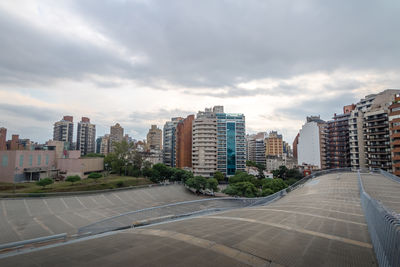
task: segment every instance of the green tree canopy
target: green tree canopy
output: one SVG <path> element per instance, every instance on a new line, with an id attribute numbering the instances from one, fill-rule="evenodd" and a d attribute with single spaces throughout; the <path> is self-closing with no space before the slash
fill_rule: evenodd
<path id="1" fill-rule="evenodd" d="M 215 171 L 213 178 L 214 178 L 219 182 L 224 181 L 225 179 L 224 174 L 221 172 L 217 171 L 216 173 Z"/>

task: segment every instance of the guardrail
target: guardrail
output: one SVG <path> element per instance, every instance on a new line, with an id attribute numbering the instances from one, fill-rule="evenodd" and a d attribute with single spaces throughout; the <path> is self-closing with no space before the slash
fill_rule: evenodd
<path id="1" fill-rule="evenodd" d="M 379 266 L 400 266 L 400 215 L 389 210 L 379 202 L 373 198 L 365 191 L 360 172 L 358 171 L 358 175 L 360 194 L 361 202 L 365 215 L 374 250 L 379 264 Z"/>
<path id="2" fill-rule="evenodd" d="M 386 177 L 393 180 L 394 181 L 400 183 L 400 177 L 397 176 L 391 173 L 385 171 L 381 169 L 379 169 L 380 174 L 381 174 Z"/>
<path id="3" fill-rule="evenodd" d="M 168 221 L 190 216 L 197 216 L 197 215 L 232 209 L 248 207 L 265 205 L 284 196 L 289 192 L 301 186 L 310 179 L 329 173 L 338 172 L 350 171 L 350 168 L 343 168 L 339 169 L 334 169 L 315 172 L 310 175 L 305 177 L 294 184 L 280 191 L 265 197 L 255 198 L 249 198 L 229 197 L 205 199 L 181 202 L 155 207 L 134 211 L 111 217 L 78 229 L 78 235 L 88 234 L 89 233 L 93 235 L 103 233 L 105 232 L 158 223 L 162 221 Z"/>
<path id="4" fill-rule="evenodd" d="M 13 249 L 22 248 L 28 245 L 31 245 L 39 243 L 47 243 L 53 241 L 61 240 L 66 241 L 67 236 L 66 232 L 61 234 L 53 235 L 52 236 L 48 236 L 32 239 L 14 242 L 3 244 L 0 245 L 0 251 Z"/>

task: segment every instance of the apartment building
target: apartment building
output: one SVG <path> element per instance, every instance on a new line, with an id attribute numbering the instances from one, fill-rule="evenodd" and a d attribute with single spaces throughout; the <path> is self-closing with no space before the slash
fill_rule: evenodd
<path id="1" fill-rule="evenodd" d="M 392 164 L 392 171 L 394 175 L 400 176 L 400 95 L 397 94 L 393 103 L 389 107 L 389 126 L 390 144 Z"/>
<path id="2" fill-rule="evenodd" d="M 193 120 L 192 127 L 192 162 L 193 174 L 196 176 L 212 177 L 217 170 L 217 123 L 216 114 L 210 108 L 206 108 L 205 111 L 199 111 L 196 116 L 196 119 Z"/>
<path id="3" fill-rule="evenodd" d="M 192 115 L 188 115 L 185 119 L 178 123 L 176 130 L 176 167 L 181 169 L 186 168 L 192 168 L 192 132 L 193 122 L 196 116 Z"/>
<path id="4" fill-rule="evenodd" d="M 7 129 L 3 127 L 1 127 L 0 130 L 0 152 L 1 150 L 5 150 L 7 149 L 6 142 Z"/>
<path id="5" fill-rule="evenodd" d="M 54 122 L 53 135 L 53 140 L 58 141 L 68 142 L 68 147 L 71 151 L 73 148 L 73 128 L 74 130 L 73 116 L 63 116 L 63 119 L 55 123 Z"/>
<path id="6" fill-rule="evenodd" d="M 157 127 L 157 125 L 151 125 L 151 127 L 147 135 L 147 145 L 149 150 L 161 150 L 162 148 L 162 130 Z"/>
<path id="7" fill-rule="evenodd" d="M 121 124 L 117 123 L 115 125 L 110 127 L 109 144 L 109 152 L 113 152 L 114 150 L 114 143 L 123 141 L 124 135 L 124 128 L 119 125 Z"/>
<path id="8" fill-rule="evenodd" d="M 299 135 L 299 133 L 298 133 L 295 138 L 293 142 L 293 156 L 296 160 L 298 156 L 298 154 L 297 150 Z"/>
<path id="9" fill-rule="evenodd" d="M 265 139 L 266 153 L 265 151 L 266 156 L 282 156 L 283 154 L 283 139 L 281 134 L 277 134 L 279 133 L 276 131 L 271 131 L 268 136 Z"/>
<path id="10" fill-rule="evenodd" d="M 176 117 L 171 119 L 171 121 L 169 121 L 164 124 L 163 133 L 163 163 L 168 166 L 172 167 L 176 167 L 176 128 L 179 122 L 180 122 L 184 119 L 181 117 Z"/>
<path id="11" fill-rule="evenodd" d="M 245 117 L 243 114 L 233 113 L 223 113 L 223 106 L 216 106 L 212 111 L 216 114 L 217 122 L 217 170 L 228 176 L 234 175 L 237 170 L 245 171 L 246 151 L 245 128 Z"/>
<path id="12" fill-rule="evenodd" d="M 247 137 L 247 151 L 246 153 L 247 159 L 265 167 L 266 163 L 266 159 L 265 150 L 266 152 L 265 143 L 265 133 L 259 133 L 256 135 L 252 135 Z"/>
<path id="13" fill-rule="evenodd" d="M 350 158 L 350 164 L 353 169 L 365 169 L 366 167 L 365 149 L 364 130 L 364 113 L 369 110 L 377 94 L 371 94 L 362 99 L 356 104 L 355 109 L 351 111 L 349 118 L 349 136 Z"/>
<path id="14" fill-rule="evenodd" d="M 349 120 L 352 110 L 354 110 L 356 106 L 354 104 L 343 107 L 343 114 L 334 114 L 333 120 L 327 122 L 325 130 L 325 146 L 326 168 L 330 169 L 335 168 L 341 168 L 350 167 L 350 154 L 349 131 Z"/>
<path id="15" fill-rule="evenodd" d="M 324 169 L 326 164 L 325 153 L 325 131 L 326 123 L 320 119 L 320 116 L 312 116 L 307 118 L 306 123 L 302 127 L 299 133 L 297 149 L 297 159 L 298 165 L 309 165 L 314 166 L 319 169 Z"/>
<path id="16" fill-rule="evenodd" d="M 93 153 L 95 152 L 96 142 L 95 135 L 96 137 L 96 127 L 94 124 L 90 123 L 90 119 L 86 117 L 82 117 L 81 122 L 78 123 L 77 138 L 77 140 L 76 149 L 81 151 L 81 155 L 85 155 L 89 153 Z"/>

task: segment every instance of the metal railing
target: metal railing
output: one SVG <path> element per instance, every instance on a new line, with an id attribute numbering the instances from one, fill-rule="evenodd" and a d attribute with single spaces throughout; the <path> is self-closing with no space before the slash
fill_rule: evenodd
<path id="1" fill-rule="evenodd" d="M 393 212 L 388 209 L 378 201 L 373 198 L 365 191 L 360 173 L 358 170 L 358 175 L 360 194 L 361 202 L 365 215 L 374 250 L 379 264 L 379 266 L 400 266 L 400 215 Z"/>
<path id="2" fill-rule="evenodd" d="M 385 171 L 381 169 L 379 169 L 379 172 L 384 176 L 390 179 L 391 179 L 396 182 L 400 183 L 400 177 L 397 176 L 391 173 Z"/>
<path id="3" fill-rule="evenodd" d="M 215 212 L 233 209 L 257 206 L 265 205 L 284 196 L 289 192 L 301 186 L 310 179 L 333 172 L 339 172 L 350 171 L 350 168 L 342 168 L 340 169 L 334 169 L 315 172 L 310 175 L 305 177 L 294 184 L 280 191 L 265 197 L 254 198 L 229 197 L 205 199 L 181 202 L 160 206 L 129 212 L 102 220 L 86 226 L 79 228 L 78 235 L 98 234 L 110 231 L 119 230 L 128 228 L 142 226 L 167 221 L 179 219 L 184 217 L 195 216 Z"/>
<path id="4" fill-rule="evenodd" d="M 15 249 L 22 248 L 28 245 L 33 245 L 39 243 L 45 243 L 62 240 L 66 242 L 67 234 L 65 233 L 61 233 L 63 234 L 58 234 L 50 236 L 41 237 L 32 239 L 14 242 L 3 244 L 0 245 L 0 251 L 5 250 Z"/>

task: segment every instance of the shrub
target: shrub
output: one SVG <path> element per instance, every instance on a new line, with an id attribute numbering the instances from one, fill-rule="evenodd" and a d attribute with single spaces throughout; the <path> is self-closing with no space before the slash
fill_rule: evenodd
<path id="1" fill-rule="evenodd" d="M 263 197 L 273 194 L 274 192 L 273 190 L 269 188 L 264 188 L 266 189 L 263 189 L 261 194 Z"/>
<path id="2" fill-rule="evenodd" d="M 35 183 L 39 186 L 43 186 L 41 187 L 45 188 L 45 186 L 49 185 L 53 183 L 54 183 L 53 179 L 49 178 L 43 178 L 45 179 L 41 179 Z"/>
<path id="3" fill-rule="evenodd" d="M 102 174 L 98 173 L 93 173 L 95 172 L 91 173 L 88 175 L 88 178 L 95 179 L 101 178 L 102 176 Z"/>
<path id="4" fill-rule="evenodd" d="M 76 175 L 72 176 L 68 176 L 65 180 L 65 181 L 70 182 L 71 182 L 71 185 L 75 184 L 73 183 L 81 180 L 80 176 Z"/>
<path id="5" fill-rule="evenodd" d="M 124 186 L 124 182 L 122 181 L 118 181 L 116 184 L 117 187 L 123 187 Z"/>

